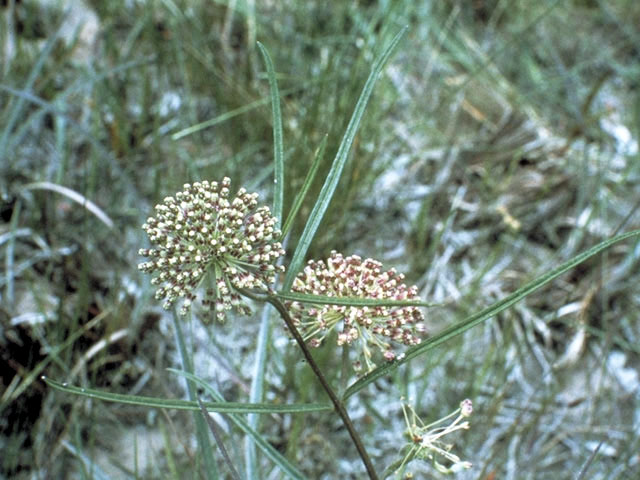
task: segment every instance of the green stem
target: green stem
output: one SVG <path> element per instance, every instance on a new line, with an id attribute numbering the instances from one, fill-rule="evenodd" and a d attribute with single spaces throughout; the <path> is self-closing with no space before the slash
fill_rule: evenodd
<path id="1" fill-rule="evenodd" d="M 328 382 L 323 373 L 313 358 L 307 345 L 295 326 L 291 317 L 287 309 L 284 305 L 277 297 L 270 295 L 263 297 L 259 297 L 245 290 L 241 290 L 242 294 L 254 299 L 266 301 L 273 305 L 285 322 L 289 330 L 296 341 L 309 365 L 333 404 L 352 440 L 366 468 L 368 475 L 371 480 L 377 480 L 378 477 L 368 454 L 361 439 L 356 430 L 343 403 L 338 397 Z"/>

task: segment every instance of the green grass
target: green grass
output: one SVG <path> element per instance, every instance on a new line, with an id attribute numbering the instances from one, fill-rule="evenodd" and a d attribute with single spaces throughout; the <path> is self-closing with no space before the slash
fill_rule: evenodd
<path id="1" fill-rule="evenodd" d="M 472 2 L 335 2 L 211 2 L 207 1 L 89 2 L 100 28 L 89 53 L 62 23 L 64 10 L 57 2 L 24 1 L 2 9 L 0 88 L 0 358 L 0 478 L 206 478 L 191 412 L 105 402 L 49 387 L 39 376 L 100 392 L 161 398 L 183 404 L 189 396 L 183 379 L 166 369 L 182 367 L 170 315 L 162 310 L 136 266 L 145 240 L 140 226 L 156 203 L 191 181 L 231 176 L 232 186 L 260 192 L 261 200 L 283 211 L 282 224 L 295 205 L 297 211 L 287 240 L 288 266 L 303 239 L 298 261 L 327 257 L 331 250 L 374 258 L 405 273 L 425 301 L 430 339 L 408 354 L 408 362 L 356 382 L 341 349 L 328 344 L 313 354 L 339 392 L 349 397 L 347 406 L 380 472 L 393 462 L 405 440 L 400 397 L 408 397 L 426 422 L 448 415 L 466 396 L 475 402 L 470 430 L 453 438 L 454 452 L 475 465 L 459 478 L 576 478 L 598 444 L 603 442 L 584 478 L 622 479 L 638 477 L 637 369 L 640 340 L 637 237 L 627 238 L 568 270 L 485 320 L 482 311 L 606 239 L 639 227 L 638 154 L 613 139 L 611 126 L 625 126 L 635 140 L 640 135 L 638 32 L 640 9 L 635 1 Z M 328 402 L 273 309 L 205 328 L 195 320 L 182 326 L 195 371 L 210 387 L 201 398 L 232 403 L 321 404 Z M 333 414 L 321 412 L 215 416 L 234 466 L 254 478 L 277 478 L 290 466 L 308 478 L 362 478 L 363 472 L 353 445 Z M 404 26 L 408 30 L 382 70 L 347 150 L 342 141 L 375 60 Z M 274 155 L 284 160 L 282 198 L 273 187 Z M 434 473 L 429 464 L 411 463 L 416 478 Z M 213 457 L 223 478 L 227 470 L 212 439 Z M 268 51 L 274 69 L 270 74 L 256 40 Z M 316 206 L 317 198 L 332 190 L 326 205 Z M 308 193 L 296 204 L 298 193 L 308 186 Z M 320 221 L 305 229 L 311 215 Z"/>

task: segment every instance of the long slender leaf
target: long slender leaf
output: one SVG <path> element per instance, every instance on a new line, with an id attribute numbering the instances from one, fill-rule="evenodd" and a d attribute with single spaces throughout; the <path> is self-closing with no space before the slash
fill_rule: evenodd
<path id="1" fill-rule="evenodd" d="M 233 480 L 240 480 L 240 476 L 224 445 L 221 430 L 215 421 L 209 414 L 202 401 L 198 397 L 198 404 L 203 417 L 207 423 L 217 444 L 225 462 L 228 467 Z"/>
<path id="2" fill-rule="evenodd" d="M 109 228 L 113 228 L 113 222 L 105 212 L 93 202 L 79 193 L 67 187 L 46 181 L 42 182 L 36 182 L 27 184 L 22 187 L 25 190 L 48 190 L 65 196 L 80 205 L 90 212 Z"/>
<path id="3" fill-rule="evenodd" d="M 219 474 L 216 461 L 213 456 L 213 450 L 209 438 L 206 421 L 195 411 L 193 415 L 196 428 L 196 434 L 198 445 L 202 455 L 205 471 L 205 478 L 211 480 L 215 480 L 219 478 Z M 184 370 L 193 373 L 194 370 L 192 360 L 187 349 L 180 320 L 174 308 L 172 314 L 176 339 Z M 190 382 L 186 382 L 187 389 L 190 400 L 195 401 L 197 397 L 195 389 Z"/>
<path id="4" fill-rule="evenodd" d="M 267 303 L 262 311 L 260 327 L 257 340 L 253 374 L 252 378 L 250 394 L 250 401 L 255 403 L 262 402 L 264 395 L 264 380 L 267 361 L 267 353 L 271 335 L 270 307 Z M 251 480 L 259 480 L 259 473 L 258 462 L 255 443 L 249 439 L 246 440 L 244 449 L 247 478 Z M 247 421 L 250 427 L 257 430 L 259 426 L 259 416 L 254 414 L 247 415 Z"/>
<path id="5" fill-rule="evenodd" d="M 5 296 L 6 305 L 13 307 L 15 298 L 14 297 L 14 279 L 17 275 L 14 269 L 15 265 L 15 248 L 18 226 L 21 212 L 22 202 L 18 201 L 12 214 L 10 224 L 10 234 L 7 245 L 5 260 L 6 281 Z"/>
<path id="6" fill-rule="evenodd" d="M 600 442 L 592 452 L 586 463 L 584 465 L 575 480 L 584 480 L 587 471 L 597 456 L 598 453 L 604 443 L 604 440 L 601 440 Z"/>
<path id="7" fill-rule="evenodd" d="M 257 445 L 267 457 L 271 459 L 281 470 L 291 478 L 297 480 L 301 480 L 305 479 L 304 475 L 282 455 L 277 451 L 256 431 L 240 416 L 236 414 L 230 414 L 229 416 L 234 423 L 244 432 L 252 437 L 255 441 Z M 214 399 L 222 401 L 223 397 L 206 382 L 192 374 L 187 372 L 169 369 L 169 371 L 179 374 L 194 382 L 210 394 Z"/>
<path id="8" fill-rule="evenodd" d="M 279 92 L 273 64 L 269 54 L 265 47 L 260 42 L 256 42 L 263 57 L 269 81 L 271 102 L 272 106 L 274 154 L 274 188 L 273 213 L 279 225 L 282 225 L 284 189 L 284 155 L 282 121 Z M 264 398 L 264 379 L 266 364 L 267 347 L 269 343 L 270 334 L 269 305 L 264 306 L 257 343 L 255 362 L 250 394 L 250 401 L 258 403 Z M 245 459 L 247 474 L 247 478 L 258 480 L 259 474 L 255 443 L 249 440 L 245 444 Z M 251 428 L 257 429 L 260 418 L 256 415 L 249 415 L 247 421 Z"/>
<path id="9" fill-rule="evenodd" d="M 291 292 L 287 293 L 281 293 L 277 292 L 275 295 L 284 300 L 296 301 L 304 303 L 316 304 L 343 305 L 345 306 L 360 307 L 368 306 L 373 307 L 377 306 L 398 307 L 414 306 L 421 307 L 433 307 L 439 305 L 433 303 L 411 300 L 397 300 L 379 299 L 352 297 L 335 297 L 295 293 Z"/>
<path id="10" fill-rule="evenodd" d="M 61 444 L 69 453 L 73 455 L 81 461 L 86 471 L 91 472 L 91 478 L 95 480 L 110 480 L 110 477 L 97 465 L 95 461 L 91 456 L 87 456 L 81 449 L 72 444 L 66 440 L 62 440 Z"/>
<path id="11" fill-rule="evenodd" d="M 345 165 L 356 134 L 375 84 L 384 65 L 408 28 L 404 27 L 394 38 L 389 45 L 374 63 L 372 70 L 364 86 L 335 157 L 322 189 L 309 217 L 291 261 L 284 282 L 282 292 L 290 291 L 295 276 L 302 266 L 307 252 L 333 196 Z"/>
<path id="12" fill-rule="evenodd" d="M 171 135 L 171 140 L 178 140 L 184 137 L 188 136 L 226 121 L 237 116 L 247 113 L 255 109 L 268 104 L 271 100 L 271 96 L 267 97 L 264 97 L 233 110 L 224 113 L 218 116 L 197 124 L 185 128 L 176 132 Z M 307 88 L 311 85 L 325 81 L 322 79 L 308 81 L 302 85 L 283 90 L 283 95 L 286 95 L 299 92 Z"/>
<path id="13" fill-rule="evenodd" d="M 281 238 L 286 237 L 305 198 L 314 180 L 325 151 L 328 137 L 326 134 L 315 154 L 313 162 L 309 171 L 306 176 L 302 187 L 294 199 L 293 205 L 281 230 Z"/>
<path id="14" fill-rule="evenodd" d="M 42 380 L 49 386 L 60 391 L 87 397 L 103 401 L 154 408 L 196 411 L 200 410 L 197 401 L 193 401 L 178 399 L 169 399 L 154 397 L 119 394 L 95 389 L 83 388 L 66 384 L 43 376 Z M 241 414 L 254 413 L 258 414 L 291 413 L 305 413 L 334 410 L 331 405 L 318 403 L 311 404 L 287 404 L 280 405 L 260 403 L 225 402 L 203 402 L 208 411 L 223 413 L 234 413 Z"/>
<path id="15" fill-rule="evenodd" d="M 640 235 L 640 230 L 635 230 L 606 240 L 581 253 L 554 269 L 525 285 L 503 299 L 498 301 L 477 313 L 454 325 L 414 347 L 410 348 L 402 359 L 382 365 L 358 380 L 347 389 L 343 398 L 345 400 L 381 377 L 390 373 L 406 362 L 429 351 L 439 345 L 461 334 L 510 307 L 527 296 L 571 269 L 616 243 L 635 236 Z"/>
<path id="16" fill-rule="evenodd" d="M 280 105 L 280 98 L 273 64 L 270 55 L 262 43 L 257 42 L 258 47 L 264 59 L 265 64 L 270 87 L 270 95 L 272 107 L 273 127 L 274 153 L 274 194 L 273 213 L 279 224 L 282 222 L 282 218 L 284 183 L 284 155 L 283 140 L 282 117 Z"/>

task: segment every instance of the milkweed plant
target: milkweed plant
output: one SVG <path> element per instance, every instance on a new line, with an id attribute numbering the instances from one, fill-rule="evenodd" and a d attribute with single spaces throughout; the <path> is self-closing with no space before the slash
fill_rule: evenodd
<path id="1" fill-rule="evenodd" d="M 260 299 L 254 293 L 270 295 L 271 302 L 278 301 L 272 286 L 277 273 L 285 273 L 285 267 L 276 263 L 286 253 L 279 240 L 281 233 L 276 227 L 277 221 L 267 206 L 258 206 L 258 193 L 248 193 L 243 187 L 229 201 L 231 180 L 226 176 L 221 182 L 205 181 L 184 185 L 182 190 L 155 207 L 155 216 L 149 217 L 142 227 L 147 234 L 152 248 L 140 249 L 139 254 L 148 260 L 137 265 L 140 270 L 152 276 L 151 282 L 156 288 L 155 298 L 163 301 L 163 307 L 169 311 L 180 301 L 179 315 L 187 316 L 201 289 L 202 306 L 208 311 L 212 310 L 217 321 L 224 322 L 230 310 L 244 316 L 252 313 L 245 298 Z M 393 269 L 385 270 L 380 262 L 355 255 L 345 256 L 333 250 L 328 260 L 310 260 L 293 282 L 292 292 L 309 296 L 279 304 L 289 329 L 295 335 L 315 370 L 320 371 L 305 347 L 319 348 L 327 337 L 334 336 L 337 346 L 352 347 L 356 352 L 353 366 L 356 373 L 369 372 L 375 369 L 374 355 L 387 362 L 403 357 L 400 347 L 418 345 L 425 330 L 424 316 L 418 307 L 401 305 L 403 301 L 420 302 L 416 286 L 406 287 L 404 276 Z M 314 303 L 315 297 L 400 302 L 400 305 L 382 303 L 356 306 Z M 456 457 L 439 447 L 437 439 L 426 445 L 429 435 L 424 435 L 425 439 L 410 458 L 430 458 L 424 451 L 439 453 L 450 460 Z M 323 377 L 322 384 L 340 402 Z M 440 463 L 434 462 L 439 471 L 456 471 L 442 468 Z M 353 428 L 345 410 L 344 415 L 349 429 Z"/>
<path id="2" fill-rule="evenodd" d="M 386 60 L 401 37 L 402 31 L 393 40 L 374 65 L 320 195 L 287 270 L 284 260 L 287 256 L 282 243 L 286 232 L 281 232 L 284 163 L 278 90 L 272 64 L 266 49 L 259 44 L 266 66 L 270 84 L 274 129 L 275 188 L 273 209 L 259 203 L 258 194 L 240 188 L 232 195 L 231 178 L 206 180 L 185 184 L 180 192 L 164 198 L 142 227 L 148 236 L 150 247 L 140 249 L 139 254 L 147 259 L 139 264 L 139 269 L 150 276 L 156 299 L 162 301 L 164 309 L 175 310 L 174 321 L 180 349 L 184 350 L 178 317 L 187 315 L 197 307 L 202 318 L 214 318 L 223 323 L 230 315 L 248 316 L 252 313 L 248 300 L 268 302 L 277 310 L 313 372 L 332 402 L 334 410 L 341 419 L 371 479 L 378 478 L 377 471 L 349 415 L 344 398 L 340 398 L 310 352 L 329 341 L 352 351 L 352 367 L 357 376 L 372 374 L 380 365 L 396 363 L 404 357 L 404 349 L 419 346 L 427 328 L 417 287 L 405 285 L 403 275 L 392 268 L 387 270 L 378 260 L 334 252 L 326 259 L 310 260 L 301 268 L 308 244 L 317 229 L 335 189 L 372 88 Z M 217 435 L 211 418 L 205 414 L 206 419 L 233 476 L 238 475 Z M 296 478 L 301 478 L 298 471 L 282 460 L 279 466 Z M 303 188 L 306 193 L 317 168 L 318 155 Z M 289 216 L 294 219 L 305 193 L 299 196 Z M 200 429 L 198 438 L 201 448 L 206 450 L 207 439 Z M 187 371 L 194 369 L 182 358 Z M 283 286 L 278 292 L 275 287 L 279 280 Z M 216 467 L 208 454 L 209 467 Z M 284 229 L 291 225 L 287 218 Z"/>
<path id="3" fill-rule="evenodd" d="M 240 414 L 323 411 L 339 416 L 370 479 L 377 479 L 382 466 L 375 466 L 348 412 L 347 400 L 380 377 L 390 374 L 401 365 L 496 315 L 572 268 L 621 240 L 640 234 L 638 229 L 607 239 L 521 287 L 508 296 L 435 335 L 426 336 L 427 325 L 422 308 L 430 305 L 419 298 L 417 286 L 407 286 L 402 274 L 376 260 L 332 251 L 327 258 L 305 261 L 306 254 L 335 191 L 376 80 L 405 30 L 398 33 L 375 61 L 319 195 L 306 222 L 299 241 L 287 255 L 283 243 L 318 169 L 324 146 L 320 146 L 309 173 L 283 223 L 284 160 L 279 95 L 273 66 L 265 48 L 258 44 L 265 61 L 271 96 L 274 140 L 274 206 L 261 205 L 258 194 L 235 188 L 227 177 L 184 184 L 181 191 L 165 198 L 142 226 L 148 237 L 148 247 L 140 249 L 140 271 L 150 275 L 156 299 L 172 312 L 178 345 L 189 390 L 190 408 L 195 409 L 194 420 L 206 478 L 219 478 L 207 428 L 211 431 L 232 478 L 241 479 L 223 444 L 210 411 L 226 411 L 230 419 L 247 434 L 251 448 L 260 448 L 288 478 L 305 479 L 300 470 L 259 435 L 255 415 L 248 420 Z M 332 403 L 271 406 L 263 403 L 225 405 L 223 397 L 195 375 L 181 330 L 180 318 L 197 311 L 198 318 L 215 319 L 218 324 L 235 317 L 252 315 L 251 302 L 268 303 L 276 310 L 305 360 Z M 392 446 L 398 449 L 398 459 L 381 475 L 413 479 L 408 467 L 414 461 L 430 462 L 434 471 L 449 475 L 472 467 L 452 451 L 451 434 L 467 430 L 473 404 L 467 398 L 450 415 L 430 423 L 424 422 L 409 402 L 398 408 L 398 421 L 403 414 L 407 430 L 406 440 L 398 438 Z M 354 380 L 339 396 L 311 353 L 331 342 L 346 350 Z M 262 478 L 253 454 L 245 454 L 248 478 Z M 214 397 L 215 403 L 202 404 L 193 385 L 198 385 Z M 56 388 L 87 396 L 85 389 L 76 389 L 45 379 Z M 94 398 L 131 402 L 128 396 L 116 397 L 91 391 Z M 139 405 L 150 402 L 146 398 L 132 402 Z"/>

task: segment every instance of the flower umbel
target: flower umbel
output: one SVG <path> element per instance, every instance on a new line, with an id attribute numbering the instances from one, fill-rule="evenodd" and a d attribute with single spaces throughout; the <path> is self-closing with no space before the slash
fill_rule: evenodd
<path id="1" fill-rule="evenodd" d="M 332 329 L 337 329 L 337 345 L 349 345 L 356 343 L 360 348 L 368 371 L 374 370 L 375 365 L 372 361 L 372 348 L 380 350 L 385 360 L 390 361 L 397 357 L 388 340 L 406 345 L 415 345 L 420 343 L 419 333 L 424 331 L 423 314 L 417 307 L 411 306 L 398 307 L 379 306 L 309 305 L 296 301 L 288 303 L 295 324 L 305 339 L 314 347 L 318 347 Z M 311 261 L 297 277 L 292 287 L 293 292 L 334 297 L 352 297 L 364 299 L 393 300 L 420 300 L 415 286 L 408 288 L 403 282 L 404 276 L 393 269 L 384 272 L 381 263 L 371 259 L 362 260 L 359 256 L 353 255 L 345 258 L 342 254 L 333 251 L 327 261 Z M 362 370 L 362 363 L 358 360 L 353 366 L 358 371 Z"/>
<path id="2" fill-rule="evenodd" d="M 402 407 L 406 425 L 409 442 L 404 448 L 406 453 L 401 461 L 397 462 L 392 467 L 397 479 L 404 471 L 406 465 L 414 459 L 429 460 L 440 473 L 455 473 L 462 470 L 471 468 L 472 464 L 467 461 L 463 461 L 456 455 L 450 452 L 454 445 L 445 443 L 441 438 L 458 430 L 467 430 L 471 427 L 467 419 L 473 412 L 471 399 L 465 399 L 460 404 L 459 408 L 450 414 L 430 424 L 426 425 L 411 406 L 403 403 Z M 443 426 L 437 426 L 455 418 L 450 424 Z M 440 462 L 439 459 L 446 459 L 446 465 Z"/>
<path id="3" fill-rule="evenodd" d="M 284 267 L 277 267 L 274 262 L 285 253 L 281 244 L 277 240 L 281 233 L 274 227 L 277 221 L 266 206 L 257 207 L 258 193 L 249 193 L 242 187 L 229 202 L 230 179 L 226 177 L 220 183 L 204 181 L 184 185 L 184 189 L 173 197 L 166 197 L 163 202 L 155 207 L 156 217 L 150 217 L 142 227 L 148 235 L 154 249 L 140 249 L 139 254 L 149 260 L 139 264 L 139 270 L 154 275 L 151 284 L 159 286 L 154 297 L 165 300 L 163 307 L 168 310 L 179 298 L 183 299 L 179 314 L 186 315 L 196 297 L 196 291 L 205 277 L 209 274 L 210 283 L 204 295 L 203 305 L 214 308 L 216 317 L 221 321 L 225 319 L 226 312 L 234 308 L 240 313 L 247 314 L 250 310 L 235 288 L 268 290 L 273 282 L 277 271 L 284 271 Z"/>

